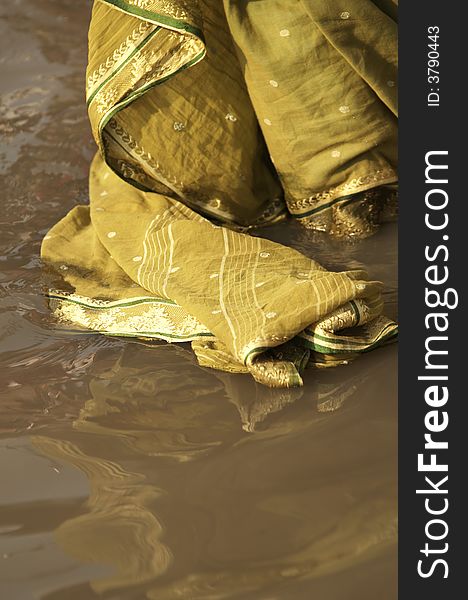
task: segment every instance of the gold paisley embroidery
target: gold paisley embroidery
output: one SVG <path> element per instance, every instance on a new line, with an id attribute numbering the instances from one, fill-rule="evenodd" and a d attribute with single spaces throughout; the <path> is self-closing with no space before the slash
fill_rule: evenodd
<path id="1" fill-rule="evenodd" d="M 332 355 L 339 354 L 346 355 L 346 358 L 353 358 L 357 353 L 367 351 L 382 344 L 394 339 L 397 333 L 397 325 L 389 319 L 383 316 L 380 316 L 360 326 L 352 335 L 337 334 L 334 332 L 327 331 L 317 324 L 310 326 L 303 332 L 299 336 L 311 349 L 322 354 L 322 359 L 324 354 Z"/>
<path id="2" fill-rule="evenodd" d="M 307 198 L 294 201 L 287 201 L 290 211 L 295 214 L 318 207 L 323 203 L 329 202 L 337 198 L 350 195 L 373 187 L 377 184 L 382 184 L 385 182 L 395 182 L 397 175 L 393 169 L 380 169 L 371 174 L 353 179 L 343 184 L 325 191 L 313 194 Z"/>
<path id="3" fill-rule="evenodd" d="M 116 69 L 134 50 L 150 31 L 154 31 L 155 25 L 143 21 L 133 31 L 120 46 L 113 51 L 112 55 L 107 58 L 105 62 L 101 63 L 87 78 L 87 97 L 89 98 L 97 88 L 106 78 L 111 70 Z"/>

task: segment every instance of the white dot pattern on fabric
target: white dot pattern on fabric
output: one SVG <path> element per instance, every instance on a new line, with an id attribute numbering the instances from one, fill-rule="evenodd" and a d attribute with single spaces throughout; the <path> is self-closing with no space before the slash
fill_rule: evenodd
<path id="1" fill-rule="evenodd" d="M 179 269 L 180 271 L 180 267 L 173 267 L 172 269 L 171 267 L 170 273 L 174 273 L 178 271 Z"/>
<path id="2" fill-rule="evenodd" d="M 255 287 L 258 288 L 264 285 L 266 283 L 264 282 L 259 282 L 255 284 Z"/>
<path id="3" fill-rule="evenodd" d="M 100 207 L 96 207 L 94 210 L 97 212 L 104 212 L 104 208 Z"/>
<path id="4" fill-rule="evenodd" d="M 69 267 L 66 265 L 62 264 L 60 267 L 61 270 L 68 270 Z"/>
<path id="5" fill-rule="evenodd" d="M 340 14 L 340 18 L 344 20 L 345 20 L 349 19 L 350 15 L 350 13 L 346 11 L 344 11 Z"/>
<path id="6" fill-rule="evenodd" d="M 115 231 L 111 231 L 107 233 L 107 237 L 110 238 L 114 238 L 116 236 L 116 232 Z"/>
<path id="7" fill-rule="evenodd" d="M 356 289 L 359 290 L 364 290 L 366 286 L 364 285 L 366 284 L 359 283 L 357 284 L 356 285 Z"/>
<path id="8" fill-rule="evenodd" d="M 351 108 L 347 105 L 343 105 L 339 107 L 339 111 L 344 114 L 349 113 L 350 109 Z"/>
<path id="9" fill-rule="evenodd" d="M 270 255 L 270 253 L 268 252 L 263 252 L 265 251 L 261 252 L 260 253 L 260 257 L 265 258 L 269 257 Z"/>
<path id="10" fill-rule="evenodd" d="M 213 314 L 220 314 L 222 311 L 219 309 L 215 309 L 217 310 L 213 310 L 212 313 Z"/>
<path id="11" fill-rule="evenodd" d="M 389 87 L 393 87 L 395 86 L 395 82 L 393 80 L 389 80 L 388 79 L 387 84 Z"/>
<path id="12" fill-rule="evenodd" d="M 132 260 L 135 262 L 140 262 L 142 260 L 142 256 L 134 256 Z"/>
<path id="13" fill-rule="evenodd" d="M 337 150 L 335 150 L 331 152 L 331 156 L 335 158 L 337 158 L 341 156 L 341 152 Z"/>
<path id="14" fill-rule="evenodd" d="M 101 197 L 104 197 L 108 195 L 108 192 L 106 191 L 102 191 L 100 194 Z"/>
<path id="15" fill-rule="evenodd" d="M 265 316 L 267 317 L 265 318 L 271 319 L 276 317 L 277 315 L 277 313 L 272 311 L 271 312 L 267 312 Z"/>
<path id="16" fill-rule="evenodd" d="M 185 124 L 182 122 L 174 122 L 173 126 L 174 130 L 179 132 L 185 130 Z"/>
<path id="17" fill-rule="evenodd" d="M 52 239 L 50 238 L 53 236 L 50 235 L 46 235 L 44 238 L 44 240 Z"/>
<path id="18" fill-rule="evenodd" d="M 280 32 L 280 36 L 283 37 L 289 37 L 290 35 L 290 31 L 287 29 L 282 29 Z"/>
<path id="19" fill-rule="evenodd" d="M 265 118 L 264 121 L 265 124 L 269 126 L 273 125 L 272 124 L 271 120 L 267 118 Z"/>
<path id="20" fill-rule="evenodd" d="M 227 115 L 226 113 L 225 119 L 232 122 L 236 122 L 237 121 L 237 117 L 233 114 L 232 113 L 228 113 Z"/>
<path id="21" fill-rule="evenodd" d="M 271 86 L 276 88 L 279 85 L 277 81 L 275 80 L 270 80 L 269 83 Z"/>
<path id="22" fill-rule="evenodd" d="M 219 277 L 219 274 L 217 273 L 213 273 L 210 275 L 210 279 L 214 279 Z"/>

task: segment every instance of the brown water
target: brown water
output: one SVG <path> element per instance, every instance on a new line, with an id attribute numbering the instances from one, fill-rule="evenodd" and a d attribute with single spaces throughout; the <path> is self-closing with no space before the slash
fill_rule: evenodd
<path id="1" fill-rule="evenodd" d="M 303 390 L 277 391 L 260 387 L 248 376 L 222 374 L 198 367 L 188 347 L 162 344 L 155 346 L 61 329 L 53 322 L 42 294 L 39 254 L 40 242 L 47 229 L 77 203 L 86 202 L 88 165 L 94 152 L 83 99 L 89 0 L 13 0 L 0 8 L 0 128 L 1 222 L 0 334 L 2 343 L 0 437 L 0 595 L 2 599 L 90 600 L 100 597 L 115 599 L 370 600 L 396 599 L 396 469 L 397 455 L 396 346 L 386 347 L 338 369 L 307 372 Z M 396 227 L 387 226 L 371 239 L 355 243 L 333 241 L 290 224 L 268 230 L 265 235 L 288 243 L 335 269 L 368 267 L 372 277 L 385 281 L 389 315 L 396 316 Z"/>

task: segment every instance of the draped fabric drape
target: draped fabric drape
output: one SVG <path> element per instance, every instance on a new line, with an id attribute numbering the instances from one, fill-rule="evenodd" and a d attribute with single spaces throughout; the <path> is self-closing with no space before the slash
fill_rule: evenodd
<path id="1" fill-rule="evenodd" d="M 252 235 L 252 228 L 292 217 L 306 226 L 339 235 L 367 235 L 394 212 L 396 197 L 396 17 L 392 0 L 290 0 L 112 0 L 95 0 L 90 29 L 86 95 L 90 119 L 98 150 L 90 172 L 90 204 L 76 207 L 46 234 L 41 255 L 57 275 L 48 295 L 58 318 L 110 335 L 191 341 L 200 364 L 235 372 L 249 372 L 259 381 L 275 387 L 301 385 L 301 371 L 308 363 L 327 364 L 341 361 L 394 339 L 397 325 L 382 316 L 381 283 L 369 281 L 363 271 L 332 273 L 293 249 Z"/>

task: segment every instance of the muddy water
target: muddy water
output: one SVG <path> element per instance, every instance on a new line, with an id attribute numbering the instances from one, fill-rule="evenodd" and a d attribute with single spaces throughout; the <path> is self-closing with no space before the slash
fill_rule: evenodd
<path id="1" fill-rule="evenodd" d="M 149 345 L 59 329 L 50 317 L 42 292 L 39 255 L 40 240 L 50 226 L 76 204 L 86 202 L 88 165 L 94 151 L 84 106 L 83 87 L 89 0 L 13 0 L 0 8 L 1 77 L 0 82 L 0 167 L 2 203 L 0 322 L 2 375 L 0 429 L 0 596 L 6 599 L 89 600 L 100 597 L 122 600 L 139 599 L 368 600 L 396 599 L 396 346 L 386 347 L 340 369 L 307 372 L 304 390 L 274 391 L 259 387 L 247 376 L 233 376 L 201 369 L 186 346 Z M 388 313 L 396 315 L 396 228 L 389 225 L 373 238 L 354 244 L 332 241 L 290 225 L 270 229 L 264 234 L 290 244 L 334 269 L 368 267 L 372 276 L 385 281 Z"/>

